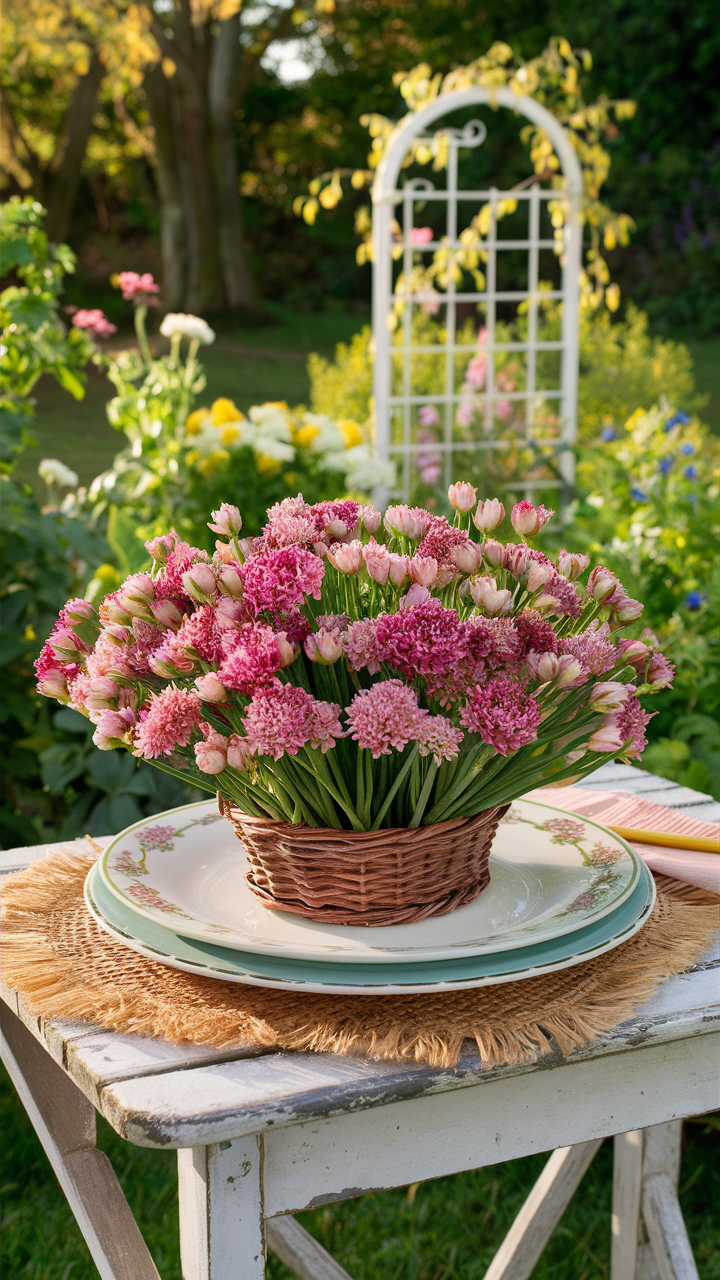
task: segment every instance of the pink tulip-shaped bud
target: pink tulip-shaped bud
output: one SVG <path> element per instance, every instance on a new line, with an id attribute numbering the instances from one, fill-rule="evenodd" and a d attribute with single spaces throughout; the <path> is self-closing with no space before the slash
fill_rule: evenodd
<path id="1" fill-rule="evenodd" d="M 235 564 L 237 561 L 237 554 L 234 544 L 216 540 L 215 545 L 215 549 L 212 559 L 213 564 Z"/>
<path id="2" fill-rule="evenodd" d="M 675 673 L 675 666 L 671 663 L 660 653 L 655 653 L 650 661 L 646 677 L 646 683 L 654 688 L 663 688 L 672 686 Z"/>
<path id="3" fill-rule="evenodd" d="M 84 692 L 84 700 L 87 711 L 96 711 L 113 708 L 119 693 L 119 687 L 115 681 L 105 676 L 91 678 Z"/>
<path id="4" fill-rule="evenodd" d="M 559 660 L 559 667 L 556 682 L 559 688 L 567 688 L 578 687 L 586 683 L 589 673 L 588 669 L 582 661 L 569 654 L 563 654 Z"/>
<path id="5" fill-rule="evenodd" d="M 601 681 L 595 683 L 590 692 L 589 705 L 592 710 L 603 713 L 617 711 L 624 705 L 635 690 L 633 685 L 626 685 L 616 681 Z"/>
<path id="6" fill-rule="evenodd" d="M 333 543 L 328 549 L 327 558 L 331 565 L 343 574 L 352 575 L 359 573 L 363 566 L 363 547 L 361 542 L 355 541 L 347 544 L 339 543 Z"/>
<path id="7" fill-rule="evenodd" d="M 470 593 L 476 605 L 484 610 L 489 617 L 506 615 L 512 609 L 512 593 L 506 589 L 497 589 L 496 579 L 489 577 L 476 577 L 470 581 Z"/>
<path id="8" fill-rule="evenodd" d="M 228 538 L 237 535 L 242 527 L 242 517 L 237 507 L 227 503 L 222 503 L 218 511 L 212 511 L 213 523 L 208 522 L 208 527 L 213 531 Z"/>
<path id="9" fill-rule="evenodd" d="M 49 668 L 37 683 L 37 691 L 44 696 L 53 698 L 62 702 L 70 701 L 66 677 L 62 668 Z"/>
<path id="10" fill-rule="evenodd" d="M 561 574 L 567 579 L 571 581 L 579 577 L 588 567 L 590 562 L 589 557 L 581 553 L 571 553 L 563 549 L 558 553 L 558 567 Z"/>
<path id="11" fill-rule="evenodd" d="M 149 574 L 139 573 L 128 578 L 122 585 L 117 597 L 117 602 L 121 608 L 134 617 L 147 618 L 151 617 L 149 606 L 155 597 L 155 588 L 153 580 Z"/>
<path id="12" fill-rule="evenodd" d="M 89 652 L 89 647 L 69 628 L 62 628 L 52 634 L 49 639 L 48 644 L 59 662 L 77 662 L 80 655 Z"/>
<path id="13" fill-rule="evenodd" d="M 153 560 L 158 565 L 164 565 L 174 548 L 174 538 L 168 534 L 151 540 L 144 543 L 145 548 L 148 552 Z"/>
<path id="14" fill-rule="evenodd" d="M 514 505 L 511 516 L 512 525 L 518 535 L 522 537 L 534 537 L 539 531 L 541 527 L 538 511 L 529 500 L 525 499 Z"/>
<path id="15" fill-rule="evenodd" d="M 618 657 L 633 667 L 639 672 L 643 669 L 651 654 L 651 648 L 641 640 L 621 639 L 617 645 Z"/>
<path id="16" fill-rule="evenodd" d="M 450 485 L 448 491 L 448 498 L 452 507 L 459 513 L 464 513 L 470 511 L 475 505 L 477 501 L 477 490 L 468 482 L 459 482 Z"/>
<path id="17" fill-rule="evenodd" d="M 330 521 L 326 526 L 325 531 L 328 538 L 334 541 L 342 541 L 346 539 L 349 531 L 346 523 L 338 518 Z"/>
<path id="18" fill-rule="evenodd" d="M 362 513 L 362 523 L 366 531 L 371 534 L 375 534 L 378 530 L 382 521 L 382 513 L 371 506 L 367 506 Z"/>
<path id="19" fill-rule="evenodd" d="M 227 765 L 241 771 L 247 771 L 248 766 L 252 756 L 252 752 L 247 739 L 234 733 L 230 738 L 227 750 Z"/>
<path id="20" fill-rule="evenodd" d="M 427 588 L 431 587 L 437 578 L 438 574 L 438 561 L 433 557 L 423 557 L 416 554 L 409 560 L 409 573 L 411 582 Z"/>
<path id="21" fill-rule="evenodd" d="M 220 703 L 227 700 L 227 692 L 225 687 L 214 672 L 209 672 L 196 678 L 194 682 L 198 694 L 202 701 L 213 703 Z"/>
<path id="22" fill-rule="evenodd" d="M 319 631 L 308 636 L 304 643 L 304 650 L 310 661 L 323 665 L 332 665 L 342 656 L 342 649 L 332 632 Z"/>
<path id="23" fill-rule="evenodd" d="M 385 527 L 391 534 L 402 535 L 414 541 L 419 540 L 425 533 L 430 517 L 409 508 L 404 504 L 394 506 L 387 507 L 384 519 Z"/>
<path id="24" fill-rule="evenodd" d="M 527 571 L 530 561 L 528 548 L 523 545 L 509 544 L 504 548 L 503 561 L 503 567 L 509 571 L 514 577 L 519 578 L 523 576 Z"/>
<path id="25" fill-rule="evenodd" d="M 389 574 L 389 579 L 392 584 L 398 588 L 403 585 L 409 574 L 409 557 L 394 553 L 390 553 Z"/>
<path id="26" fill-rule="evenodd" d="M 367 573 L 372 580 L 383 586 L 387 583 L 390 567 L 391 556 L 386 547 L 377 543 L 372 536 L 370 542 L 363 547 L 363 556 Z"/>
<path id="27" fill-rule="evenodd" d="M 158 625 L 164 628 L 169 628 L 174 631 L 178 629 L 183 619 L 183 613 L 174 601 L 169 599 L 154 601 L 149 606 L 151 612 Z"/>
<path id="28" fill-rule="evenodd" d="M 201 772 L 212 775 L 218 774 L 225 769 L 227 762 L 227 750 L 222 750 L 219 746 L 215 746 L 208 742 L 201 742 L 194 745 L 194 751 L 197 767 Z"/>
<path id="29" fill-rule="evenodd" d="M 162 658 L 157 654 L 150 654 L 147 659 L 148 665 L 153 673 L 162 677 L 172 679 L 180 675 L 186 675 L 196 670 L 197 664 L 193 659 L 185 654 L 174 654 L 171 660 Z"/>
<path id="30" fill-rule="evenodd" d="M 93 605 L 86 601 L 81 599 L 74 599 L 65 608 L 65 616 L 73 623 L 79 623 L 85 621 L 95 621 L 97 617 L 97 611 Z"/>
<path id="31" fill-rule="evenodd" d="M 547 683 L 555 679 L 560 667 L 560 660 L 558 656 L 550 652 L 539 652 L 532 650 L 525 657 L 525 666 L 531 678 Z"/>
<path id="32" fill-rule="evenodd" d="M 539 590 L 549 583 L 556 572 L 553 565 L 549 564 L 537 563 L 533 561 L 528 566 L 526 582 L 528 590 L 533 593 Z"/>
<path id="33" fill-rule="evenodd" d="M 497 540 L 487 540 L 484 544 L 482 549 L 483 559 L 494 568 L 504 567 L 505 555 L 505 546 Z"/>
<path id="34" fill-rule="evenodd" d="M 612 572 L 602 566 L 597 566 L 590 573 L 586 588 L 588 597 L 603 605 L 610 597 L 619 585 L 618 580 Z"/>
<path id="35" fill-rule="evenodd" d="M 275 638 L 278 649 L 280 653 L 280 668 L 284 669 L 292 665 L 296 659 L 300 648 L 296 642 L 289 640 L 285 631 L 282 631 L 276 634 Z"/>
<path id="36" fill-rule="evenodd" d="M 243 601 L 226 595 L 221 596 L 215 608 L 215 621 L 217 626 L 222 629 L 227 629 L 246 619 L 246 609 Z"/>
<path id="37" fill-rule="evenodd" d="M 93 737 L 93 743 L 102 750 L 110 750 L 127 741 L 128 732 L 136 722 L 136 716 L 131 709 L 127 708 L 119 711 L 103 710 L 91 714 L 91 718 L 96 727 Z"/>
<path id="38" fill-rule="evenodd" d="M 594 731 L 587 744 L 588 750 L 599 753 L 617 754 L 624 745 L 624 739 L 615 719 L 611 716 L 607 716 L 599 728 Z"/>
<path id="39" fill-rule="evenodd" d="M 459 572 L 466 574 L 476 573 L 482 564 L 482 551 L 471 540 L 463 544 L 453 547 L 450 552 L 450 557 Z"/>
<path id="40" fill-rule="evenodd" d="M 407 592 L 399 601 L 398 609 L 407 609 L 426 602 L 431 598 L 429 590 L 419 583 L 413 583 L 409 588 Z"/>
<path id="41" fill-rule="evenodd" d="M 203 563 L 197 563 L 184 573 L 181 580 L 185 591 L 191 598 L 203 604 L 213 603 L 216 590 L 216 579 L 214 570 L 210 565 Z"/>
<path id="42" fill-rule="evenodd" d="M 609 602 L 614 610 L 615 619 L 619 622 L 623 623 L 627 623 L 638 620 L 641 616 L 644 610 L 644 605 L 640 602 L 631 598 L 624 592 L 623 596 L 616 602 L 614 598 Z"/>
<path id="43" fill-rule="evenodd" d="M 217 585 L 221 593 L 236 599 L 240 599 L 243 594 L 243 581 L 237 569 L 230 565 L 226 564 L 219 569 L 217 576 Z"/>
<path id="44" fill-rule="evenodd" d="M 251 556 L 256 539 L 251 537 L 238 540 L 237 544 L 244 558 L 246 559 Z"/>
<path id="45" fill-rule="evenodd" d="M 503 521 L 505 514 L 504 506 L 498 499 L 494 498 L 479 502 L 472 518 L 479 532 L 485 533 L 493 530 Z"/>
<path id="46" fill-rule="evenodd" d="M 123 606 L 119 598 L 114 599 L 107 597 L 101 607 L 101 615 L 104 625 L 111 624 L 126 627 L 131 621 L 132 615 Z"/>
<path id="47" fill-rule="evenodd" d="M 116 645 L 122 647 L 133 642 L 133 634 L 129 628 L 118 623 L 105 623 L 103 628 L 102 635 Z"/>

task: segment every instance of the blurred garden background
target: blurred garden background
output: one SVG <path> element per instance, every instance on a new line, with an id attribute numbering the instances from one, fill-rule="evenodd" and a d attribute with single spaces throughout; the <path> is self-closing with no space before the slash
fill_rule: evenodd
<path id="1" fill-rule="evenodd" d="M 720 434 L 720 140 L 714 76 L 720 38 L 710 0 L 611 0 L 603 7 L 576 0 L 153 0 L 6 0 L 0 74 L 2 121 L 1 321 L 2 505 L 0 532 L 3 573 L 0 842 L 5 847 L 114 831 L 187 798 L 180 783 L 120 753 L 95 750 L 87 720 L 35 694 L 32 664 L 61 605 L 74 593 L 97 601 L 148 560 L 142 542 L 173 525 L 192 542 L 211 547 L 205 515 L 223 499 L 240 506 L 248 533 L 257 532 L 265 507 L 299 488 L 311 502 L 337 493 L 368 494 L 383 477 L 373 456 L 369 183 L 390 124 L 462 72 L 469 84 L 526 86 L 568 128 L 584 169 L 585 208 L 576 489 L 558 532 L 547 536 L 615 570 L 646 606 L 644 619 L 678 669 L 674 688 L 661 697 L 641 767 L 720 798 L 718 656 L 718 438 Z M 309 1223 L 359 1280 L 480 1277 L 536 1170 L 532 1160 L 323 1211 Z M 8 1274 L 58 1280 L 94 1275 L 58 1192 L 14 1110 L 6 1193 Z M 582 1278 L 608 1275 L 609 1239 L 601 1158 L 536 1274 Z M 478 112 L 492 127 L 476 161 L 477 181 L 507 186 L 553 178 L 552 157 L 537 137 L 523 139 L 512 113 Z M 148 1237 L 165 1280 L 180 1275 L 172 1211 L 150 1202 L 157 1192 L 171 1205 L 174 1173 L 156 1184 L 139 1153 L 107 1134 L 141 1214 L 154 1218 Z M 718 1253 L 708 1223 L 710 1122 L 690 1127 L 682 1197 L 702 1276 L 717 1275 Z M 538 466 L 538 458 L 512 442 L 502 467 L 472 472 L 482 497 L 506 496 L 512 483 Z M 430 432 L 412 480 L 418 499 L 446 510 Z M 181 333 L 162 321 L 166 313 L 191 313 L 207 323 Z M 418 320 L 432 336 L 443 328 L 430 306 Z M 500 370 L 511 390 L 520 376 L 508 358 Z M 433 392 L 436 370 L 428 360 L 423 391 Z M 473 341 L 482 315 L 463 319 Z M 12 1170 L 28 1166 L 34 1192 Z M 542 318 L 549 334 L 558 317 L 549 307 Z"/>

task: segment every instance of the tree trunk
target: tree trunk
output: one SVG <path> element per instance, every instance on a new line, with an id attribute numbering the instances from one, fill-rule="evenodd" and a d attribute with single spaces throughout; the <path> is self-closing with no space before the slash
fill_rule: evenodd
<path id="1" fill-rule="evenodd" d="M 177 111 L 173 112 L 174 87 L 171 79 L 166 77 L 159 63 L 146 71 L 144 82 L 148 106 L 154 126 L 157 187 L 161 214 L 161 238 L 163 301 L 167 309 L 177 311 L 184 306 L 188 261 L 187 220 L 185 214 L 181 176 L 181 147 L 182 137 L 177 127 Z"/>
<path id="2" fill-rule="evenodd" d="M 210 60 L 208 95 L 209 112 L 212 129 L 212 158 L 222 264 L 226 296 L 229 306 L 251 308 L 257 303 L 245 256 L 238 169 L 234 130 L 235 87 L 237 83 L 240 48 L 240 13 L 219 23 L 219 32 L 213 42 Z"/>
<path id="3" fill-rule="evenodd" d="M 47 209 L 46 229 L 49 239 L 56 243 L 65 241 L 69 233 L 72 214 L 79 185 L 88 138 L 92 127 L 92 119 L 105 69 L 96 51 L 92 57 L 87 73 L 77 81 L 64 122 L 61 141 L 48 166 L 44 179 L 44 199 Z"/>

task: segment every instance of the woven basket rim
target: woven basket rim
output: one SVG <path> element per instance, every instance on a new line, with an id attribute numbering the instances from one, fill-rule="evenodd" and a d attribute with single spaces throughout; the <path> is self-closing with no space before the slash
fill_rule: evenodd
<path id="1" fill-rule="evenodd" d="M 248 814 L 234 801 L 217 792 L 219 812 L 223 815 L 232 818 L 234 811 L 243 822 L 253 823 L 268 829 L 280 829 L 308 834 L 329 835 L 338 838 L 366 839 L 370 836 L 381 835 L 387 837 L 409 832 L 420 833 L 430 831 L 449 831 L 472 821 L 482 819 L 492 810 L 506 807 L 502 805 L 492 805 L 476 814 L 458 817 L 415 827 L 382 828 L 373 830 L 358 831 L 328 827 L 312 827 L 303 822 L 295 824 L 282 819 L 274 819 Z"/>

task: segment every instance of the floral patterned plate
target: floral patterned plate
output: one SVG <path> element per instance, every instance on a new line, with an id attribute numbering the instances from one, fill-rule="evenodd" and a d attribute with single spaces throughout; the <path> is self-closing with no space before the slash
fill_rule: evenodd
<path id="1" fill-rule="evenodd" d="M 145 920 L 109 891 L 95 864 L 85 882 L 85 901 L 97 924 L 130 949 L 175 969 L 221 980 L 256 986 L 332 994 L 404 994 L 463 989 L 514 981 L 564 969 L 603 954 L 630 938 L 646 922 L 655 901 L 654 880 L 643 864 L 634 891 L 613 912 L 568 935 L 513 950 L 475 956 L 465 955 L 442 961 L 363 963 L 339 963 L 332 957 L 322 962 L 302 960 L 287 955 L 259 955 L 183 936 L 179 922 L 174 929 Z"/>
<path id="2" fill-rule="evenodd" d="M 639 880 L 642 860 L 618 837 L 588 818 L 580 819 L 543 803 L 523 800 L 515 802 L 500 826 L 491 855 L 491 884 L 474 902 L 448 915 L 405 925 L 378 928 L 335 926 L 264 908 L 245 883 L 246 860 L 242 846 L 211 800 L 182 807 L 130 827 L 111 842 L 99 864 L 101 878 L 112 894 L 142 918 L 181 932 L 183 936 L 247 952 L 306 960 L 373 963 L 441 960 L 525 947 L 574 932 L 616 910 L 631 895 Z"/>

